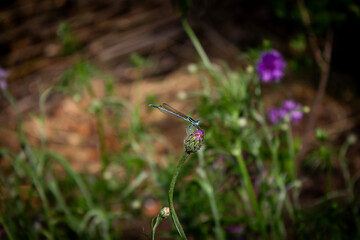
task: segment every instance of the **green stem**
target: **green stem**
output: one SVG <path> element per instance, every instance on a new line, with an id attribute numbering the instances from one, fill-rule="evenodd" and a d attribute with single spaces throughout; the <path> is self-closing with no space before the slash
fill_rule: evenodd
<path id="1" fill-rule="evenodd" d="M 261 84 L 260 80 L 256 79 L 255 78 L 256 89 L 255 93 L 257 98 L 258 106 L 257 106 L 260 112 L 260 114 L 254 112 L 255 114 L 255 118 L 260 124 L 264 132 L 265 138 L 269 148 L 271 154 L 271 158 L 273 163 L 274 168 L 276 177 L 277 179 L 279 176 L 279 169 L 278 154 L 277 147 L 278 147 L 273 141 L 273 137 L 264 119 L 265 113 L 264 107 L 261 100 L 262 93 L 261 88 Z"/>
<path id="2" fill-rule="evenodd" d="M 244 182 L 249 195 L 249 196 L 255 215 L 260 226 L 260 229 L 263 239 L 267 239 L 266 230 L 265 225 L 262 219 L 258 202 L 251 182 L 249 174 L 247 170 L 246 165 L 242 156 L 242 150 L 240 141 L 236 141 L 236 150 L 237 154 L 235 154 L 239 167 Z"/>
<path id="3" fill-rule="evenodd" d="M 104 127 L 102 114 L 102 110 L 100 110 L 96 112 L 96 116 L 98 132 L 98 137 L 100 146 L 100 155 L 102 162 L 102 171 L 104 172 L 109 164 L 108 156 L 107 155 L 106 151 L 105 132 Z"/>
<path id="4" fill-rule="evenodd" d="M 189 37 L 199 55 L 204 65 L 209 71 L 213 71 L 213 68 L 211 63 L 209 59 L 201 45 L 200 42 L 193 31 L 188 22 L 184 17 L 183 19 L 182 17 L 181 22 L 185 31 Z"/>
<path id="5" fill-rule="evenodd" d="M 223 232 L 220 223 L 220 218 L 217 206 L 216 207 L 216 202 L 215 197 L 213 193 L 213 189 L 211 188 L 212 190 L 210 194 L 208 196 L 212 213 L 214 218 L 215 225 L 215 229 L 216 239 L 221 240 L 225 239 L 224 238 Z"/>
<path id="6" fill-rule="evenodd" d="M 9 102 L 14 110 L 15 110 L 15 114 L 17 121 L 17 125 L 16 131 L 17 131 L 20 142 L 20 144 L 24 144 L 26 141 L 24 134 L 22 121 L 22 117 L 17 105 L 17 101 L 16 100 L 11 94 L 8 90 L 4 90 L 3 93 L 5 97 Z"/>
<path id="7" fill-rule="evenodd" d="M 173 201 L 173 195 L 176 182 L 177 178 L 182 167 L 187 158 L 191 155 L 185 151 L 180 160 L 175 170 L 173 177 L 171 181 L 170 186 L 168 197 L 170 212 L 173 222 L 181 238 L 186 240 L 187 239 L 185 233 L 177 216 L 174 208 Z"/>
<path id="8" fill-rule="evenodd" d="M 259 104 L 259 107 L 261 112 L 260 114 L 255 111 L 252 111 L 254 117 L 259 123 L 260 124 L 265 136 L 265 139 L 271 154 L 271 158 L 273 163 L 275 176 L 277 178 L 279 178 L 279 170 L 278 153 L 277 151 L 278 145 L 274 143 L 272 135 L 264 119 L 264 110 L 262 104 Z"/>
<path id="9" fill-rule="evenodd" d="M 205 165 L 203 157 L 204 157 L 203 151 L 199 151 L 198 154 L 199 158 L 200 168 L 198 168 L 198 173 L 203 180 L 203 181 L 199 182 L 204 191 L 207 195 L 209 200 L 211 211 L 214 219 L 215 225 L 215 229 L 216 239 L 221 240 L 225 239 L 224 238 L 224 233 L 221 227 L 220 220 L 220 216 L 218 208 L 216 202 L 215 194 L 214 193 L 214 189 L 209 180 L 207 172 L 205 170 Z"/>
<path id="10" fill-rule="evenodd" d="M 16 164 L 20 164 L 18 165 L 21 166 L 28 176 L 32 178 L 32 182 L 34 185 L 38 193 L 43 205 L 44 210 L 50 233 L 51 234 L 47 237 L 50 239 L 54 239 L 54 224 L 51 218 L 51 213 L 49 204 L 48 200 L 46 196 L 46 192 L 41 178 L 36 171 L 35 171 L 24 161 L 19 160 Z"/>
<path id="11" fill-rule="evenodd" d="M 360 219 L 358 213 L 358 208 L 355 202 L 355 199 L 353 191 L 354 187 L 354 181 L 355 180 L 351 179 L 350 173 L 348 169 L 348 167 L 346 163 L 346 153 L 351 143 L 347 142 L 341 147 L 339 154 L 339 160 L 343 175 L 345 180 L 346 186 L 346 190 L 347 194 L 348 202 L 352 205 L 351 210 L 354 217 L 355 222 L 358 236 L 360 236 Z"/>
<path id="12" fill-rule="evenodd" d="M 346 164 L 346 161 L 345 156 L 348 148 L 350 144 L 346 142 L 341 148 L 339 154 L 339 160 L 340 164 L 344 179 L 345 179 L 345 183 L 347 183 L 347 187 L 348 201 L 351 202 L 353 201 L 353 193 L 352 189 L 350 173 L 349 174 L 348 168 Z"/>
<path id="13" fill-rule="evenodd" d="M 326 191 L 325 195 L 326 195 L 331 191 L 332 179 L 332 169 L 331 160 L 332 159 L 328 158 L 326 160 Z"/>
<path id="14" fill-rule="evenodd" d="M 101 109 L 96 109 L 95 113 L 96 121 L 98 132 L 98 138 L 100 146 L 99 145 L 100 156 L 102 163 L 102 171 L 104 172 L 107 167 L 109 163 L 108 157 L 106 152 L 106 148 L 105 133 L 103 119 L 102 113 L 102 109 L 100 108 Z M 87 90 L 89 95 L 91 98 L 95 98 L 97 96 L 96 95 L 91 85 L 89 83 L 86 87 Z"/>
<path id="15" fill-rule="evenodd" d="M 6 219 L 3 217 L 4 216 L 0 214 L 0 222 L 6 234 L 6 237 L 10 240 L 15 240 L 15 238 L 12 233 L 10 229 L 10 228 L 7 223 L 9 222 L 4 220 Z"/>
<path id="16" fill-rule="evenodd" d="M 226 75 L 225 75 L 220 71 L 216 71 L 210 61 L 200 42 L 196 36 L 196 35 L 185 18 L 182 18 L 181 21 L 184 29 L 190 39 L 202 62 L 205 67 L 209 72 L 209 73 L 213 78 L 214 79 L 216 84 L 222 83 L 224 85 L 228 83 L 226 79 Z"/>
<path id="17" fill-rule="evenodd" d="M 94 208 L 94 203 L 90 193 L 85 183 L 79 174 L 75 171 L 73 169 L 66 159 L 60 155 L 57 154 L 49 151 L 47 151 L 46 153 L 45 151 L 46 158 L 48 158 L 52 159 L 63 167 L 68 175 L 71 176 L 78 186 L 85 200 L 87 207 L 91 209 Z"/>
<path id="18" fill-rule="evenodd" d="M 164 218 L 162 218 L 159 216 L 157 216 L 156 221 L 152 228 L 151 233 L 151 240 L 155 240 L 155 235 L 157 226 L 158 226 L 163 219 Z"/>
<path id="19" fill-rule="evenodd" d="M 289 156 L 289 161 L 290 165 L 289 169 L 292 179 L 294 179 L 295 181 L 296 175 L 296 170 L 295 157 L 293 141 L 291 125 L 290 123 L 287 123 L 287 127 L 286 136 L 288 146 Z"/>

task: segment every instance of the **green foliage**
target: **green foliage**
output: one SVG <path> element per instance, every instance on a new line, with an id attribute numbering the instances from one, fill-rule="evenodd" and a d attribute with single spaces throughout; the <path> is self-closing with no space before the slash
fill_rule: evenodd
<path id="1" fill-rule="evenodd" d="M 89 62 L 85 61 L 81 61 L 76 63 L 75 62 L 74 66 L 65 71 L 62 76 L 62 80 L 59 87 L 60 87 L 63 92 L 69 93 L 74 95 L 74 98 L 78 98 L 81 94 L 83 92 L 84 88 L 89 88 L 92 78 L 99 74 L 99 72 L 93 64 Z"/>
<path id="2" fill-rule="evenodd" d="M 305 210 L 300 212 L 295 223 L 295 234 L 297 237 L 297 239 L 312 239 L 316 240 L 325 239 L 358 239 L 358 235 L 356 235 L 356 231 L 352 231 L 357 227 L 351 215 L 351 206 L 345 205 L 345 206 L 335 202 L 324 204 L 314 209 Z"/>
<path id="3" fill-rule="evenodd" d="M 66 22 L 61 22 L 58 27 L 57 32 L 57 34 L 62 44 L 62 51 L 63 55 L 69 55 L 75 52 L 80 48 L 80 44 L 77 38 L 76 37 L 72 32 L 68 23 Z"/>
<path id="4" fill-rule="evenodd" d="M 40 147 L 31 144 L 22 129 L 20 121 L 17 135 L 22 138 L 22 149 L 14 152 L 7 149 L 0 149 L 0 156 L 9 160 L 9 164 L 0 169 L 0 188 L 1 192 L 0 205 L 0 229 L 4 230 L 9 239 L 40 239 L 44 238 L 55 239 L 61 238 L 82 239 L 106 239 L 117 238 L 122 235 L 122 224 L 114 226 L 114 222 L 122 222 L 126 219 L 132 219 L 138 215 L 138 210 L 146 196 L 148 190 L 144 192 L 144 184 L 157 180 L 155 168 L 152 172 L 152 181 L 148 172 L 151 154 L 139 146 L 151 141 L 149 137 L 142 137 L 144 127 L 140 117 L 125 100 L 113 96 L 113 80 L 98 71 L 94 65 L 88 62 L 78 62 L 64 73 L 62 84 L 44 92 L 40 99 L 41 110 L 49 94 L 58 91 L 76 96 L 80 99 L 85 92 L 92 98 L 88 108 L 98 122 L 98 132 L 102 155 L 107 160 L 103 162 L 102 174 L 97 175 L 76 172 L 64 157 L 47 149 L 47 141 L 46 136 L 42 134 L 42 143 Z M 118 135 L 123 147 L 119 152 L 109 152 L 104 141 L 104 133 L 100 130 L 107 121 L 118 131 Z M 91 82 L 93 76 L 98 76 L 104 78 L 105 96 L 98 98 L 94 95 Z M 119 127 L 119 121 L 127 121 L 137 124 L 132 129 Z M 44 128 L 45 116 L 43 111 L 40 115 L 33 115 L 41 124 Z M 115 173 L 121 168 L 125 170 L 121 181 Z M 66 176 L 59 177 L 59 165 Z M 134 201 L 139 201 L 140 204 L 133 205 Z M 14 105 L 16 105 L 14 99 L 10 98 Z"/>
<path id="5" fill-rule="evenodd" d="M 320 34 L 331 28 L 336 28 L 340 27 L 345 21 L 354 17 L 359 17 L 359 4 L 354 0 L 329 0 L 317 1 L 305 0 L 304 2 L 309 12 L 310 16 L 312 20 L 312 26 L 316 32 Z M 296 1 L 277 0 L 273 1 L 266 1 L 271 8 L 276 16 L 279 18 L 286 20 L 294 21 L 301 24 L 300 14 L 298 10 L 298 6 Z"/>

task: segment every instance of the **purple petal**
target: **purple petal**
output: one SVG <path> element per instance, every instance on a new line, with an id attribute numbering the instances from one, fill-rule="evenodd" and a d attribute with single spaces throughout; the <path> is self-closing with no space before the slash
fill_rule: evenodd
<path id="1" fill-rule="evenodd" d="M 302 118 L 304 114 L 302 113 L 304 112 L 298 111 L 292 111 L 290 117 L 291 115 L 291 122 L 295 124 L 298 124 Z"/>
<path id="2" fill-rule="evenodd" d="M 9 75 L 9 71 L 4 69 L 0 67 L 0 78 L 6 79 Z"/>
<path id="3" fill-rule="evenodd" d="M 278 51 L 274 50 L 269 50 L 271 51 L 261 53 L 260 55 L 260 59 L 256 62 L 256 68 L 258 72 L 259 78 L 264 82 L 269 82 L 273 80 L 273 81 L 278 82 L 283 77 L 286 64 L 286 63 L 281 55 Z"/>
<path id="4" fill-rule="evenodd" d="M 7 89 L 7 84 L 6 80 L 0 79 L 0 89 L 5 90 Z"/>
<path id="5" fill-rule="evenodd" d="M 297 105 L 293 100 L 285 100 L 282 106 L 282 108 L 288 111 L 291 111 L 296 109 Z"/>
<path id="6" fill-rule="evenodd" d="M 280 119 L 279 118 L 279 109 L 275 108 L 271 109 L 268 112 L 268 117 L 271 123 L 275 124 L 279 123 Z"/>

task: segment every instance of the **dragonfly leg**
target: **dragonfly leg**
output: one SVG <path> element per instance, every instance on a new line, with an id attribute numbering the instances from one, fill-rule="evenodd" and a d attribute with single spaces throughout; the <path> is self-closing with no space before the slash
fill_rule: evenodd
<path id="1" fill-rule="evenodd" d="M 193 125 L 188 125 L 187 127 L 188 133 L 192 134 L 193 133 L 192 126 Z"/>
<path id="2" fill-rule="evenodd" d="M 197 131 L 198 129 L 195 125 L 191 125 L 192 131 L 193 132 Z"/>

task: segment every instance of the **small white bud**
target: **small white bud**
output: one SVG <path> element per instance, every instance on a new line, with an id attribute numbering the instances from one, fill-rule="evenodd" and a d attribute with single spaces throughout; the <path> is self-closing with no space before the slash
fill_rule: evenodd
<path id="1" fill-rule="evenodd" d="M 184 91 L 180 91 L 177 95 L 177 97 L 179 100 L 183 100 L 187 99 L 187 93 Z"/>
<path id="2" fill-rule="evenodd" d="M 253 73 L 254 71 L 254 67 L 252 65 L 248 65 L 246 68 L 246 72 L 249 73 Z"/>
<path id="3" fill-rule="evenodd" d="M 188 65 L 187 68 L 187 69 L 190 74 L 194 74 L 198 72 L 198 66 L 196 64 L 192 63 Z"/>
<path id="4" fill-rule="evenodd" d="M 248 123 L 246 118 L 241 117 L 241 118 L 238 119 L 238 123 L 239 127 L 241 127 L 242 128 L 247 126 L 247 122 Z"/>

